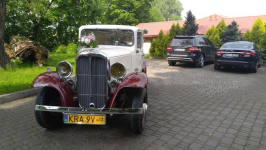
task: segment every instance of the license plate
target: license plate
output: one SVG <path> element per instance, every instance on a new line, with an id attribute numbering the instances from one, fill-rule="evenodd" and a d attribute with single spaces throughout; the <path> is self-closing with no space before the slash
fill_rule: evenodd
<path id="1" fill-rule="evenodd" d="M 185 51 L 185 49 L 174 49 L 174 51 Z"/>
<path id="2" fill-rule="evenodd" d="M 235 57 L 239 57 L 239 54 L 224 54 L 223 57 L 227 57 L 230 58 Z"/>
<path id="3" fill-rule="evenodd" d="M 85 114 L 64 114 L 64 123 L 67 124 L 84 124 L 101 125 L 105 125 L 106 123 L 106 117 L 105 115 L 101 115 Z"/>

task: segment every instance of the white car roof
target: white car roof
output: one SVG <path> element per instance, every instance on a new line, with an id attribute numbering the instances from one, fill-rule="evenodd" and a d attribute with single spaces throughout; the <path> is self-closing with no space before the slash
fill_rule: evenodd
<path id="1" fill-rule="evenodd" d="M 80 31 L 84 29 L 129 29 L 134 31 L 139 30 L 143 30 L 135 26 L 118 25 L 84 25 L 80 27 L 79 30 Z"/>

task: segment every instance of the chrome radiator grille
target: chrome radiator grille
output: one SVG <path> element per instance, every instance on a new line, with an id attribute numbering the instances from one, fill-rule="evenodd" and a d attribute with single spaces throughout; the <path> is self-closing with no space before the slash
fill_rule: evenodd
<path id="1" fill-rule="evenodd" d="M 91 103 L 92 105 L 93 103 L 95 108 L 102 108 L 104 107 L 106 102 L 107 84 L 107 64 L 105 60 L 103 58 L 99 57 L 83 57 L 85 56 L 78 58 L 77 63 L 77 74 L 77 92 L 80 106 L 83 107 L 87 108 L 91 107 Z"/>

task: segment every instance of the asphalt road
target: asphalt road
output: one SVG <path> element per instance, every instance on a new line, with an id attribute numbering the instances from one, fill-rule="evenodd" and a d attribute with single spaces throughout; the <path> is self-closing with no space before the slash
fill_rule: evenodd
<path id="1" fill-rule="evenodd" d="M 213 70 L 213 64 L 209 64 L 201 68 L 195 68 L 189 65 L 180 64 L 170 67 L 165 60 L 160 60 L 150 59 L 148 62 L 148 72 L 149 80 L 148 91 L 149 103 L 147 120 L 145 130 L 142 135 L 136 135 L 131 132 L 129 116 L 122 116 L 112 119 L 107 119 L 107 126 L 65 125 L 59 129 L 53 130 L 47 130 L 40 127 L 36 122 L 34 116 L 34 103 L 35 97 L 23 99 L 0 105 L 0 150 L 22 149 L 23 150 L 34 149 L 38 150 L 45 149 L 49 150 L 54 149 L 58 150 L 79 149 L 117 149 L 115 150 L 129 149 L 196 149 L 266 149 L 266 132 L 265 128 L 266 110 L 266 67 L 264 66 L 258 69 L 258 73 L 249 73 L 244 70 L 234 70 L 230 69 L 219 71 Z"/>

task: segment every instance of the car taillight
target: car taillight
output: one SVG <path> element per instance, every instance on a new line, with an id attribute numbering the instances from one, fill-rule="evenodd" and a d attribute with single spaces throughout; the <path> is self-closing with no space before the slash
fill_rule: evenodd
<path id="1" fill-rule="evenodd" d="M 216 50 L 216 54 L 224 54 L 226 52 L 222 50 L 218 50 L 217 52 Z"/>
<path id="2" fill-rule="evenodd" d="M 200 50 L 196 47 L 190 47 L 188 50 L 188 52 L 199 52 Z"/>
<path id="3" fill-rule="evenodd" d="M 245 55 L 254 56 L 255 54 L 255 52 L 246 51 L 242 51 L 242 54 Z"/>
<path id="4" fill-rule="evenodd" d="M 168 48 L 167 46 L 167 51 L 172 51 L 173 49 L 173 48 L 169 46 Z"/>

